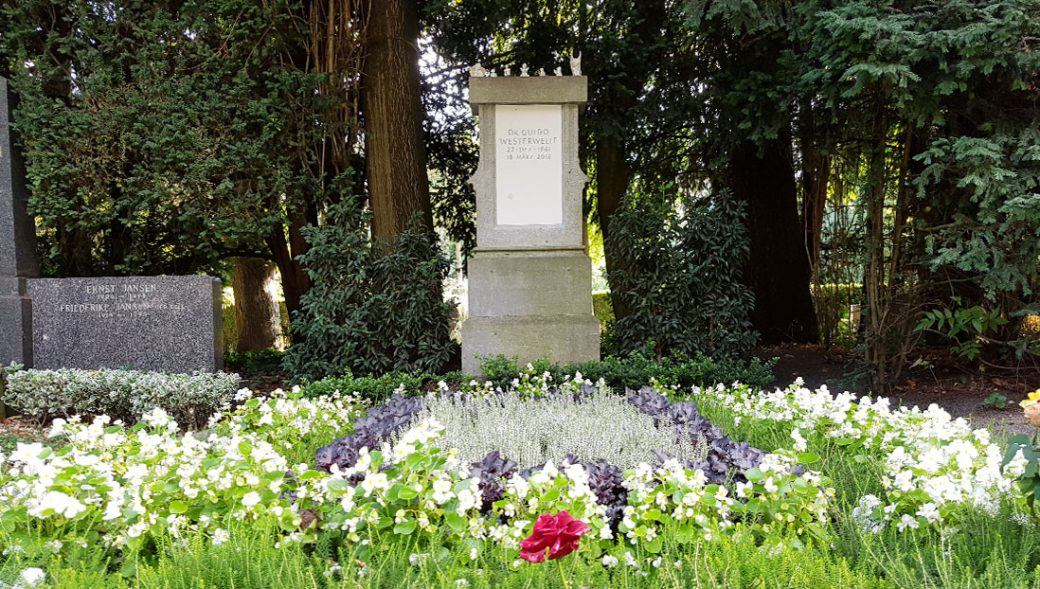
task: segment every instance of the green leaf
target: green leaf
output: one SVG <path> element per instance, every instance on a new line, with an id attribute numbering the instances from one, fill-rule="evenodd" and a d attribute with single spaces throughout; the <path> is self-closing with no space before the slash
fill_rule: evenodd
<path id="1" fill-rule="evenodd" d="M 688 543 L 693 541 L 695 537 L 695 528 L 689 524 L 685 524 L 680 526 L 676 532 L 676 540 L 681 543 Z"/>
<path id="2" fill-rule="evenodd" d="M 187 512 L 189 508 L 188 504 L 183 501 L 179 500 L 174 500 L 169 505 L 169 509 L 170 513 L 175 514 L 183 514 Z"/>
<path id="3" fill-rule="evenodd" d="M 653 554 L 660 554 L 662 547 L 662 540 L 661 536 L 657 536 L 652 540 L 643 544 L 644 549 Z"/>
<path id="4" fill-rule="evenodd" d="M 345 492 L 351 489 L 349 481 L 342 479 L 331 479 L 327 484 L 329 489 L 333 491 Z M 308 472 L 314 472 L 313 470 Z"/>
<path id="5" fill-rule="evenodd" d="M 820 460 L 820 456 L 814 453 L 810 452 L 805 452 L 798 454 L 798 463 L 804 465 L 811 464 L 816 462 Z"/>
<path id="6" fill-rule="evenodd" d="M 417 526 L 417 522 L 414 520 L 408 520 L 397 523 L 394 527 L 393 532 L 399 535 L 407 535 L 411 534 L 416 530 Z"/>
<path id="7" fill-rule="evenodd" d="M 749 481 L 754 482 L 762 481 L 765 477 L 764 473 L 758 467 L 754 467 L 745 471 L 745 476 Z"/>
<path id="8" fill-rule="evenodd" d="M 457 533 L 462 533 L 468 529 L 467 519 L 453 512 L 445 515 L 445 521 L 452 530 Z"/>

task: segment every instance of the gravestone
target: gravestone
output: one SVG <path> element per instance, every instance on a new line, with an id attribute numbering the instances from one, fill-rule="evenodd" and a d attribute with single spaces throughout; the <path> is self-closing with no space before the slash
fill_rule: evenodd
<path id="1" fill-rule="evenodd" d="M 32 368 L 126 368 L 174 372 L 215 371 L 223 367 L 222 298 L 219 279 L 203 276 L 40 279 L 37 274 L 35 226 L 28 213 L 24 166 L 13 140 L 10 122 L 15 100 L 4 79 L 0 77 L 0 366 L 16 362 Z"/>
<path id="2" fill-rule="evenodd" d="M 124 277 L 37 279 L 29 281 L 28 288 L 33 310 L 32 336 L 35 368 L 124 368 L 173 372 L 214 371 L 222 368 L 222 297 L 220 280 L 205 276 L 159 276 L 155 277 Z"/>
<path id="3" fill-rule="evenodd" d="M 581 193 L 588 180 L 578 161 L 578 112 L 587 100 L 587 78 L 581 75 L 481 77 L 475 73 L 470 80 L 470 100 L 480 124 L 480 163 L 471 180 L 477 196 L 477 246 L 469 259 L 469 316 L 462 325 L 462 368 L 477 374 L 481 357 L 500 355 L 516 358 L 522 363 L 545 357 L 561 363 L 599 358 L 599 324 L 592 312 L 591 261 L 585 251 Z"/>
<path id="4" fill-rule="evenodd" d="M 31 303 L 27 295 L 27 279 L 38 275 L 35 232 L 31 219 L 26 211 L 27 198 L 24 165 L 15 143 L 10 122 L 15 105 L 15 95 L 9 90 L 7 80 L 0 76 L 0 366 L 14 362 L 25 365 L 32 365 L 31 314 Z"/>

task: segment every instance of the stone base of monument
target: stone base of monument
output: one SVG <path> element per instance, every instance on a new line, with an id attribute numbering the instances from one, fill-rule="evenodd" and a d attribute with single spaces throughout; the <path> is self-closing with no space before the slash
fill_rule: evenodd
<path id="1" fill-rule="evenodd" d="M 577 362 L 599 358 L 599 324 L 592 311 L 591 282 L 591 261 L 582 249 L 530 250 L 498 250 L 477 248 L 469 260 L 469 316 L 462 325 L 462 369 L 477 375 L 482 357 L 497 355 L 516 358 L 521 364 L 541 358 L 549 358 L 557 362 Z"/>
<path id="2" fill-rule="evenodd" d="M 2 277 L 0 281 L 0 359 L 11 361 L 25 365 L 32 365 L 32 340 L 27 334 L 31 333 L 31 312 L 32 308 L 31 301 L 25 294 L 25 279 Z"/>

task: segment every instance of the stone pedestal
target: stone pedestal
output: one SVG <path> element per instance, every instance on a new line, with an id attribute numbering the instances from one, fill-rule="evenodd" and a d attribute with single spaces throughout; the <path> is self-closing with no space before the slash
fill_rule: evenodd
<path id="1" fill-rule="evenodd" d="M 462 325 L 462 368 L 477 374 L 481 358 L 498 355 L 516 358 L 522 363 L 545 357 L 561 363 L 599 358 L 599 324 L 592 312 L 591 263 L 583 243 L 582 191 L 587 180 L 578 162 L 578 113 L 587 96 L 587 79 L 581 76 L 471 78 L 470 99 L 480 119 L 481 158 L 476 174 L 471 179 L 477 195 L 477 246 L 468 263 L 469 316 Z"/>
<path id="2" fill-rule="evenodd" d="M 475 371 L 479 366 L 479 357 L 496 355 L 515 356 L 523 362 L 545 357 L 561 362 L 572 362 L 599 358 L 599 324 L 592 312 L 590 259 L 582 249 L 559 249 L 555 250 L 477 250 L 469 260 L 469 286 L 470 316 L 462 325 L 463 348 L 471 359 L 470 364 L 464 364 L 464 370 Z"/>
<path id="3" fill-rule="evenodd" d="M 0 277 L 0 365 L 7 365 L 13 362 L 31 367 L 33 362 L 32 339 L 31 301 L 26 295 L 26 280 L 20 278 Z"/>
<path id="4" fill-rule="evenodd" d="M 14 362 L 28 366 L 33 365 L 31 306 L 26 290 L 26 279 L 38 275 L 38 266 L 35 255 L 36 241 L 33 221 L 26 211 L 27 197 L 24 166 L 13 137 L 10 121 L 15 105 L 15 96 L 9 91 L 6 79 L 0 78 L 0 366 Z"/>

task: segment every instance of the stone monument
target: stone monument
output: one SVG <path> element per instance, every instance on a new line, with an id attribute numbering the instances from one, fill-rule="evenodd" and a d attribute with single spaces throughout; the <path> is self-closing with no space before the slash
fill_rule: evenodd
<path id="1" fill-rule="evenodd" d="M 33 355 L 31 335 L 31 302 L 27 295 L 27 279 L 38 275 L 35 229 L 26 209 L 27 199 L 24 164 L 16 147 L 10 122 L 15 105 L 15 95 L 9 90 L 7 80 L 0 76 L 0 366 L 14 362 L 25 365 L 32 365 Z"/>
<path id="2" fill-rule="evenodd" d="M 136 276 L 132 277 L 111 277 L 36 279 L 28 281 L 28 293 L 32 300 L 34 368 L 125 368 L 171 372 L 214 371 L 223 367 L 222 308 L 221 280 L 208 276 Z"/>
<path id="3" fill-rule="evenodd" d="M 203 276 L 121 277 L 38 279 L 35 227 L 26 207 L 28 198 L 24 166 L 12 137 L 10 122 L 15 100 L 4 78 L 0 77 L 0 366 L 15 362 L 32 368 L 125 368 L 179 372 L 219 370 L 223 366 L 222 297 L 219 279 Z"/>
<path id="4" fill-rule="evenodd" d="M 599 358 L 599 324 L 592 311 L 591 262 L 585 250 L 582 193 L 588 179 L 580 168 L 578 153 L 578 115 L 587 98 L 587 78 L 581 75 L 529 76 L 525 65 L 520 76 L 482 76 L 483 69 L 471 69 L 470 100 L 480 125 L 480 163 L 471 180 L 477 197 L 477 245 L 469 261 L 469 316 L 462 325 L 462 369 L 477 374 L 481 357 L 500 355 L 517 358 L 522 363 L 544 357 L 561 363 Z M 572 72 L 579 75 L 580 69 L 572 65 Z"/>

